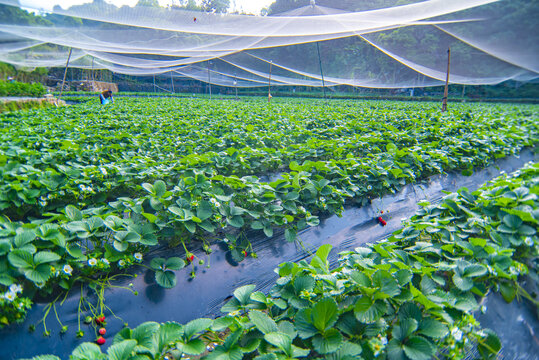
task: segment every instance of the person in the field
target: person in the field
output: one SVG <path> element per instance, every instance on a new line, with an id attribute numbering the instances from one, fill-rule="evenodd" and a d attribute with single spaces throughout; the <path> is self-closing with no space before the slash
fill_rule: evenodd
<path id="1" fill-rule="evenodd" d="M 109 101 L 113 103 L 114 103 L 114 99 L 112 95 L 112 91 L 110 90 L 104 90 L 99 96 L 100 100 L 102 105 L 107 104 L 108 104 Z"/>

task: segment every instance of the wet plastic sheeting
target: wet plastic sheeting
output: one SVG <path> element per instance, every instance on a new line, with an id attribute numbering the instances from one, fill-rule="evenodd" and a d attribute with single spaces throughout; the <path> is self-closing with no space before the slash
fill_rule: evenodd
<path id="1" fill-rule="evenodd" d="M 502 170 L 508 173 L 521 168 L 526 162 L 539 159 L 532 151 L 526 150 L 518 157 L 509 157 L 468 177 L 457 174 L 434 176 L 423 184 L 407 185 L 400 193 L 373 200 L 370 205 L 359 208 L 355 207 L 346 209 L 342 217 L 333 216 L 321 221 L 319 226 L 305 230 L 300 235 L 304 246 L 286 242 L 282 232 L 276 231 L 275 237 L 267 239 L 263 234 L 255 233 L 249 238 L 259 259 L 249 258 L 238 264 L 234 264 L 224 245 L 214 245 L 209 268 L 204 265 L 195 265 L 196 279 L 190 280 L 190 266 L 178 272 L 178 284 L 174 289 L 165 290 L 155 284 L 153 272 L 141 272 L 137 278 L 118 283 L 125 286 L 132 282 L 140 295 L 136 296 L 124 289 L 110 289 L 105 292 L 106 303 L 122 321 L 107 313 L 108 334 L 113 334 L 120 330 L 126 321 L 132 328 L 145 321 L 169 321 L 186 322 L 201 316 L 216 317 L 220 312 L 220 308 L 237 287 L 248 284 L 256 284 L 259 290 L 268 291 L 277 277 L 273 271 L 281 262 L 298 261 L 305 258 L 320 245 L 330 242 L 334 247 L 329 260 L 335 264 L 339 251 L 350 250 L 366 243 L 371 243 L 385 238 L 401 227 L 401 218 L 411 217 L 418 208 L 417 202 L 426 199 L 433 203 L 441 200 L 444 195 L 442 191 L 455 191 L 463 186 L 472 191 L 499 174 Z M 92 341 L 96 338 L 90 327 L 83 323 L 82 328 L 86 333 L 83 339 L 76 339 L 78 294 L 73 294 L 57 309 L 62 322 L 70 327 L 67 334 L 60 336 L 60 326 L 55 319 L 52 311 L 48 318 L 47 325 L 52 334 L 50 338 L 43 338 L 43 325 L 38 325 L 34 333 L 28 333 L 28 325 L 37 323 L 42 317 L 45 304 L 36 304 L 29 314 L 25 324 L 0 330 L 0 359 L 15 359 L 43 354 L 54 354 L 64 359 L 82 341 Z M 533 340 L 528 334 L 513 338 L 513 334 L 501 331 L 502 338 L 509 339 L 512 348 L 535 349 L 528 346 Z M 158 249 L 148 255 L 146 261 L 152 256 L 184 256 L 179 249 Z M 375 222 L 374 217 L 380 210 L 384 210 L 387 226 L 382 227 Z M 537 327 L 537 319 L 523 314 L 528 322 Z M 195 254 L 208 263 L 207 256 L 199 249 Z M 504 325 L 518 321 L 514 318 L 504 319 Z M 112 342 L 112 336 L 107 335 L 107 346 Z M 514 326 L 522 326 L 521 321 Z"/>

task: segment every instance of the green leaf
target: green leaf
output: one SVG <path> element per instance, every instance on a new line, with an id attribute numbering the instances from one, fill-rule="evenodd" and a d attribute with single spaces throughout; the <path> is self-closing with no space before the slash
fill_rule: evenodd
<path id="1" fill-rule="evenodd" d="M 148 183 L 143 183 L 142 186 L 148 193 L 153 194 L 154 194 L 154 190 L 152 185 Z"/>
<path id="2" fill-rule="evenodd" d="M 192 355 L 199 355 L 203 353 L 206 349 L 206 345 L 205 344 L 201 339 L 196 338 L 186 342 L 178 342 L 176 343 L 176 347 L 181 351 L 187 354 Z"/>
<path id="3" fill-rule="evenodd" d="M 234 227 L 239 228 L 243 227 L 244 225 L 244 220 L 242 216 L 232 216 L 226 218 L 228 224 L 229 224 Z"/>
<path id="4" fill-rule="evenodd" d="M 312 310 L 311 317 L 312 315 L 313 325 L 321 332 L 323 332 L 327 329 L 333 327 L 338 318 L 338 307 L 336 301 L 332 298 L 326 297 L 315 304 Z"/>
<path id="5" fill-rule="evenodd" d="M 269 343 L 275 346 L 280 349 L 286 354 L 290 357 L 291 353 L 292 339 L 286 334 L 281 333 L 277 332 L 271 332 L 266 334 L 265 333 L 264 339 Z"/>
<path id="6" fill-rule="evenodd" d="M 290 228 L 287 228 L 285 231 L 285 239 L 289 242 L 291 243 L 295 241 L 297 237 L 297 234 L 295 230 Z"/>
<path id="7" fill-rule="evenodd" d="M 198 206 L 197 209 L 197 217 L 201 219 L 203 221 L 209 218 L 213 215 L 213 209 L 211 204 L 207 201 L 201 201 Z"/>
<path id="8" fill-rule="evenodd" d="M 422 317 L 423 316 L 421 311 L 415 303 L 409 302 L 406 303 L 402 304 L 399 310 L 399 319 L 404 319 L 411 318 L 415 319 L 418 323 L 421 321 Z"/>
<path id="9" fill-rule="evenodd" d="M 315 258 L 316 258 L 320 259 L 323 263 L 327 263 L 327 261 L 329 254 L 331 251 L 333 247 L 333 246 L 329 244 L 325 244 L 318 248 L 317 253 L 316 251 Z M 312 260 L 311 262 L 311 266 L 313 264 Z"/>
<path id="10" fill-rule="evenodd" d="M 24 271 L 24 274 L 26 278 L 34 282 L 35 283 L 43 283 L 47 281 L 50 277 L 51 273 L 51 270 L 50 265 L 46 264 L 43 264 L 36 266 L 35 269 L 29 269 Z"/>
<path id="11" fill-rule="evenodd" d="M 302 291 L 306 291 L 310 292 L 314 289 L 315 283 L 315 279 L 311 276 L 297 276 L 294 281 L 294 289 L 296 293 L 296 294 L 300 294 Z"/>
<path id="12" fill-rule="evenodd" d="M 255 285 L 246 285 L 239 288 L 234 291 L 234 297 L 243 305 L 247 305 L 250 301 L 250 297 L 256 287 Z"/>
<path id="13" fill-rule="evenodd" d="M 137 345 L 145 347 L 149 349 L 153 348 L 154 340 L 154 336 L 158 333 L 160 326 L 157 322 L 146 322 L 133 329 L 131 335 L 131 339 L 137 340 Z"/>
<path id="14" fill-rule="evenodd" d="M 178 257 L 170 257 L 172 258 L 168 258 L 165 262 L 165 266 L 167 269 L 174 270 L 179 270 L 185 267 L 186 264 L 184 260 Z"/>
<path id="15" fill-rule="evenodd" d="M 407 269 L 401 269 L 396 272 L 395 273 L 394 275 L 398 282 L 400 286 L 403 286 L 410 282 L 413 276 L 413 272 Z"/>
<path id="16" fill-rule="evenodd" d="M 157 347 L 157 352 L 161 353 L 165 347 L 169 345 L 173 341 L 178 340 L 183 333 L 183 328 L 180 324 L 173 322 L 168 322 L 160 325 L 158 333 L 154 335 L 154 337 Z"/>
<path id="17" fill-rule="evenodd" d="M 488 355 L 497 355 L 500 351 L 502 346 L 500 340 L 494 331 L 488 329 L 484 329 L 485 334 L 486 332 L 486 337 L 483 338 L 483 341 L 478 342 L 477 348 L 482 356 L 486 359 L 492 357 Z"/>
<path id="18" fill-rule="evenodd" d="M 303 339 L 307 339 L 318 333 L 318 331 L 312 324 L 311 309 L 302 309 L 296 314 L 295 321 L 295 325 L 299 335 Z"/>
<path id="19" fill-rule="evenodd" d="M 79 209 L 72 205 L 68 205 L 65 209 L 66 216 L 72 221 L 79 221 L 83 219 L 83 217 L 81 212 Z"/>
<path id="20" fill-rule="evenodd" d="M 14 241 L 13 243 L 16 248 L 20 248 L 27 244 L 31 243 L 36 237 L 36 235 L 34 231 L 29 230 L 25 230 L 15 236 Z"/>
<path id="21" fill-rule="evenodd" d="M 517 287 L 513 284 L 506 282 L 502 282 L 498 285 L 500 285 L 500 292 L 502 296 L 507 303 L 511 303 L 514 299 L 516 297 L 517 291 Z"/>
<path id="22" fill-rule="evenodd" d="M 385 313 L 386 309 L 386 305 L 383 301 L 379 300 L 373 301 L 367 297 L 362 297 L 357 301 L 354 309 L 354 313 L 358 321 L 365 323 L 372 323 L 376 321 L 382 317 Z"/>
<path id="23" fill-rule="evenodd" d="M 107 353 L 109 356 L 109 360 L 129 360 L 131 356 L 131 353 L 134 349 L 137 343 L 136 340 L 126 340 L 119 343 L 111 345 L 108 349 Z"/>
<path id="24" fill-rule="evenodd" d="M 229 301 L 221 308 L 221 312 L 225 313 L 229 313 L 234 312 L 238 310 L 240 310 L 241 305 L 239 301 L 234 297 Z"/>
<path id="25" fill-rule="evenodd" d="M 165 259 L 163 258 L 153 258 L 150 262 L 150 267 L 155 270 L 161 270 L 165 263 Z"/>
<path id="26" fill-rule="evenodd" d="M 162 180 L 158 180 L 153 184 L 153 188 L 154 194 L 156 197 L 160 197 L 164 195 L 166 191 L 166 185 Z"/>
<path id="27" fill-rule="evenodd" d="M 149 213 L 147 213 L 143 212 L 142 215 L 151 223 L 155 223 L 158 219 L 158 217 L 153 214 Z"/>
<path id="28" fill-rule="evenodd" d="M 171 271 L 165 270 L 167 271 L 157 270 L 156 269 L 155 275 L 155 279 L 158 284 L 164 288 L 173 288 L 177 283 L 176 275 Z"/>
<path id="29" fill-rule="evenodd" d="M 449 332 L 447 326 L 439 321 L 435 320 L 431 318 L 427 318 L 422 320 L 419 327 L 418 333 L 433 338 L 437 339 L 441 339 L 445 337 Z"/>
<path id="30" fill-rule="evenodd" d="M 274 320 L 270 318 L 267 314 L 256 310 L 250 311 L 248 316 L 251 321 L 256 327 L 259 330 L 264 334 L 272 333 L 278 331 L 278 327 Z"/>
<path id="31" fill-rule="evenodd" d="M 386 348 L 387 354 L 389 360 L 409 360 L 405 355 L 403 347 L 403 344 L 399 341 L 395 339 L 391 339 L 388 343 Z"/>
<path id="32" fill-rule="evenodd" d="M 259 355 L 254 358 L 254 360 L 278 360 L 278 356 L 273 353 L 268 353 L 270 354 Z"/>
<path id="33" fill-rule="evenodd" d="M 463 274 L 464 277 L 477 277 L 485 275 L 488 271 L 486 267 L 482 265 L 478 264 L 473 264 L 465 267 Z"/>
<path id="34" fill-rule="evenodd" d="M 355 343 L 346 341 L 342 345 L 337 352 L 333 354 L 328 357 L 329 360 L 343 360 L 360 359 L 359 356 L 362 352 L 362 347 Z"/>
<path id="35" fill-rule="evenodd" d="M 414 336 L 409 338 L 404 345 L 403 349 L 406 355 L 412 360 L 430 360 L 435 353 L 436 349 L 434 345 L 429 341 L 422 337 L 418 336 Z"/>
<path id="36" fill-rule="evenodd" d="M 71 357 L 75 360 L 99 359 L 103 355 L 99 346 L 93 343 L 85 342 L 76 347 L 72 352 Z"/>
<path id="37" fill-rule="evenodd" d="M 54 355 L 39 355 L 37 356 L 36 356 L 31 359 L 30 360 L 61 360 L 60 358 Z M 20 359 L 23 360 L 28 360 L 30 359 Z"/>
<path id="38" fill-rule="evenodd" d="M 34 263 L 33 262 L 33 256 L 29 252 L 22 250 L 17 249 L 12 251 L 8 254 L 8 259 L 10 264 L 16 268 L 25 268 L 32 267 Z"/>
<path id="39" fill-rule="evenodd" d="M 257 221 L 259 220 L 252 222 L 251 224 L 251 228 L 255 230 L 261 230 L 265 227 L 264 226 L 261 221 Z"/>
<path id="40" fill-rule="evenodd" d="M 403 341 L 407 338 L 412 334 L 413 334 L 418 327 L 418 323 L 415 319 L 411 318 L 407 318 L 405 319 L 401 319 L 398 326 L 394 326 L 392 334 L 394 338 L 400 341 Z"/>
<path id="41" fill-rule="evenodd" d="M 312 343 L 314 348 L 318 353 L 323 354 L 328 354 L 336 352 L 343 344 L 343 336 L 338 330 L 334 329 L 330 329 L 323 334 L 318 334 L 312 339 Z"/>
<path id="42" fill-rule="evenodd" d="M 196 334 L 204 331 L 211 327 L 213 320 L 206 318 L 199 318 L 194 320 L 193 320 L 186 324 L 184 327 L 185 338 L 190 339 Z"/>
<path id="43" fill-rule="evenodd" d="M 517 230 L 522 224 L 523 222 L 521 218 L 515 215 L 509 214 L 505 216 L 504 215 L 503 222 L 504 224 L 513 230 Z"/>
<path id="44" fill-rule="evenodd" d="M 471 289 L 474 285 L 474 283 L 472 279 L 467 277 L 462 277 L 457 273 L 455 273 L 452 278 L 454 283 L 456 287 L 463 291 L 467 291 Z"/>
<path id="45" fill-rule="evenodd" d="M 34 255 L 34 262 L 36 265 L 46 263 L 57 261 L 61 259 L 61 257 L 55 253 L 47 251 L 42 251 Z"/>

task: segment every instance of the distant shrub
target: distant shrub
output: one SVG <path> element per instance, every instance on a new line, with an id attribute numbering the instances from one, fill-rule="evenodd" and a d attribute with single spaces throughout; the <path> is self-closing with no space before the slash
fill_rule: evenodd
<path id="1" fill-rule="evenodd" d="M 45 87 L 40 83 L 35 83 L 31 84 L 19 82 L 14 82 L 0 81 L 0 96 L 21 96 L 38 97 L 42 97 L 46 92 Z"/>

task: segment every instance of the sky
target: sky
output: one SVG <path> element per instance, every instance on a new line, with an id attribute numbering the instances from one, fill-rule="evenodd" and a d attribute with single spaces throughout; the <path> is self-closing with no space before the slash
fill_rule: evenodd
<path id="1" fill-rule="evenodd" d="M 20 0 L 21 5 L 24 7 L 48 9 L 49 11 L 55 5 L 61 5 L 64 9 L 74 5 L 81 4 L 86 2 L 90 2 L 92 0 Z M 270 5 L 275 0 L 231 0 L 232 10 L 234 10 L 234 5 L 236 10 L 242 10 L 248 13 L 259 14 L 261 9 Z M 138 0 L 106 0 L 107 2 L 112 3 L 118 6 L 127 5 L 132 6 L 138 2 Z M 160 4 L 164 6 L 174 3 L 178 4 L 179 0 L 159 0 Z"/>

